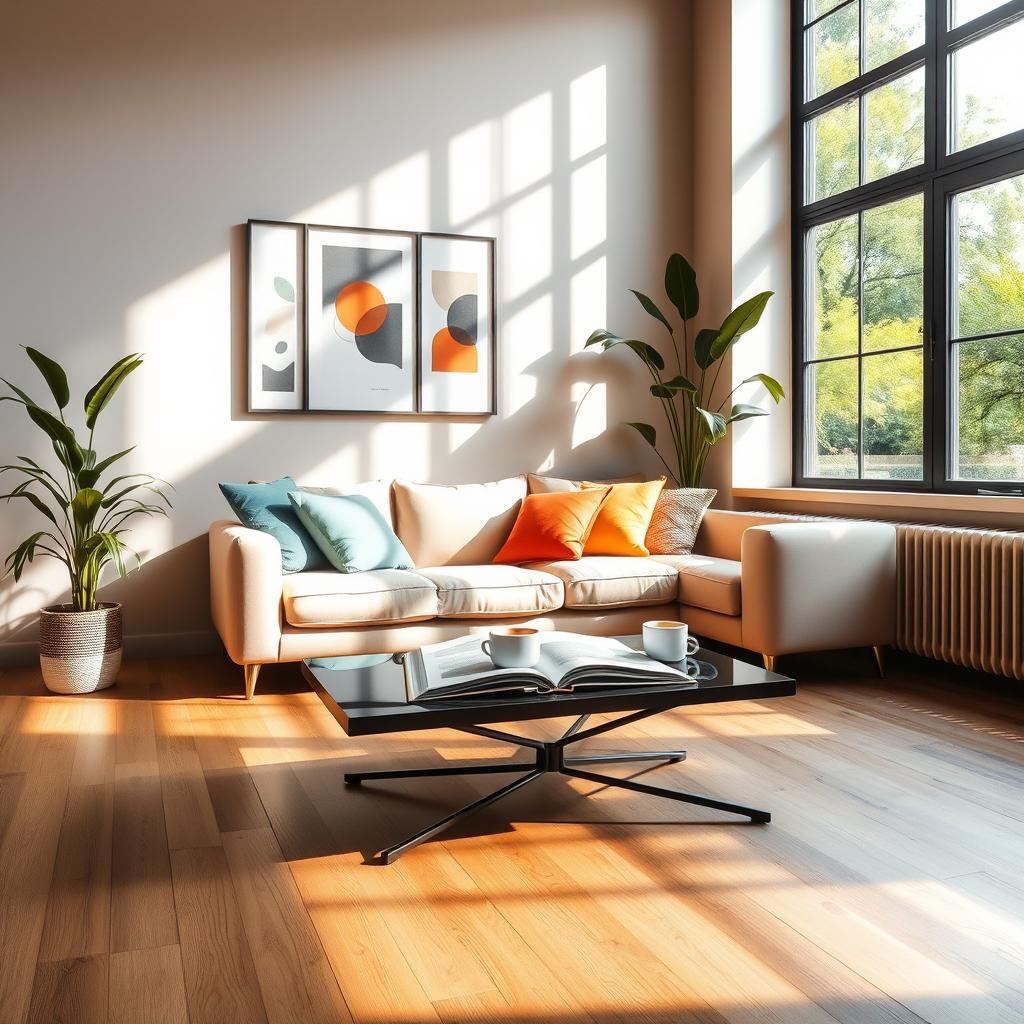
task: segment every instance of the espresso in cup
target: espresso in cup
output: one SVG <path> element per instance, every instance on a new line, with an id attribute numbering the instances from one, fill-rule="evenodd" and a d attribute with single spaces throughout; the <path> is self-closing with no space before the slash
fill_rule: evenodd
<path id="1" fill-rule="evenodd" d="M 539 630 L 531 627 L 508 626 L 492 629 L 487 640 L 483 641 L 482 649 L 497 668 L 528 668 L 536 664 L 540 655 L 540 639 Z"/>
<path id="2" fill-rule="evenodd" d="M 679 662 L 696 653 L 699 647 L 697 639 L 689 636 L 688 624 L 670 620 L 651 620 L 642 624 L 644 652 L 653 659 L 664 662 Z"/>

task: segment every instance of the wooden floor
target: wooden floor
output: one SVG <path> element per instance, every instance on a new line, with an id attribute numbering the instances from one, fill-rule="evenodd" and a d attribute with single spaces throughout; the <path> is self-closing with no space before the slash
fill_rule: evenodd
<path id="1" fill-rule="evenodd" d="M 983 1024 L 1024 1021 L 1024 707 L 1020 687 L 919 664 L 898 666 L 884 682 L 871 677 L 867 653 L 823 661 L 795 659 L 783 665 L 803 680 L 796 698 L 668 713 L 619 733 L 620 748 L 682 743 L 691 751 L 686 763 L 648 770 L 645 778 L 764 806 L 775 814 L 769 827 L 565 778 L 548 778 L 388 868 L 363 863 L 365 855 L 507 779 L 400 782 L 345 789 L 340 780 L 345 767 L 468 761 L 507 755 L 508 748 L 449 731 L 359 742 L 347 739 L 292 667 L 265 671 L 255 703 L 240 702 L 241 671 L 213 657 L 127 664 L 117 688 L 92 698 L 49 697 L 31 669 L 0 670 L 0 1022 L 364 1022 L 658 1022 L 815 1022 Z M 594 749 L 614 749 L 615 735 L 591 740 Z"/>

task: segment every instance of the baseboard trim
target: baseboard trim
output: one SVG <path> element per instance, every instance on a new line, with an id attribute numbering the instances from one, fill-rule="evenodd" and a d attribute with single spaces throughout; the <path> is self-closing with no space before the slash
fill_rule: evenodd
<path id="1" fill-rule="evenodd" d="M 125 635 L 124 640 L 124 654 L 128 658 L 158 657 L 176 655 L 194 655 L 215 653 L 221 649 L 219 637 L 213 630 Z M 0 666 L 32 665 L 38 661 L 39 651 L 38 641 L 13 641 L 0 644 Z"/>

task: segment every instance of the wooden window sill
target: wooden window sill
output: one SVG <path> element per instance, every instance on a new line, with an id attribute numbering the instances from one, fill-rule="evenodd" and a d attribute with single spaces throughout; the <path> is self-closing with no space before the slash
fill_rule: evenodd
<path id="1" fill-rule="evenodd" d="M 797 487 L 738 487 L 733 489 L 733 496 L 748 499 L 769 499 L 773 501 L 801 504 L 845 504 L 875 507 L 912 508 L 974 512 L 989 512 L 1024 515 L 1024 497 L 1009 495 L 968 495 L 887 491 Z"/>

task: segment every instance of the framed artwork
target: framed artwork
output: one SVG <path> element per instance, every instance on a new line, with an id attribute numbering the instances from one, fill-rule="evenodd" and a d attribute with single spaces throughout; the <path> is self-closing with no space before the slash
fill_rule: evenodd
<path id="1" fill-rule="evenodd" d="M 419 236 L 419 301 L 420 313 L 418 351 L 419 377 L 419 412 L 458 415 L 496 415 L 495 274 L 495 242 L 493 238 L 425 233 Z"/>
<path id="2" fill-rule="evenodd" d="M 304 261 L 303 225 L 282 222 L 249 220 L 248 225 L 248 408 L 250 412 L 302 410 L 305 404 L 305 348 L 303 343 Z"/>
<path id="3" fill-rule="evenodd" d="M 306 225 L 306 408 L 312 411 L 370 412 L 384 414 L 408 414 L 416 411 L 416 371 L 415 362 L 417 254 L 416 233 Z"/>

